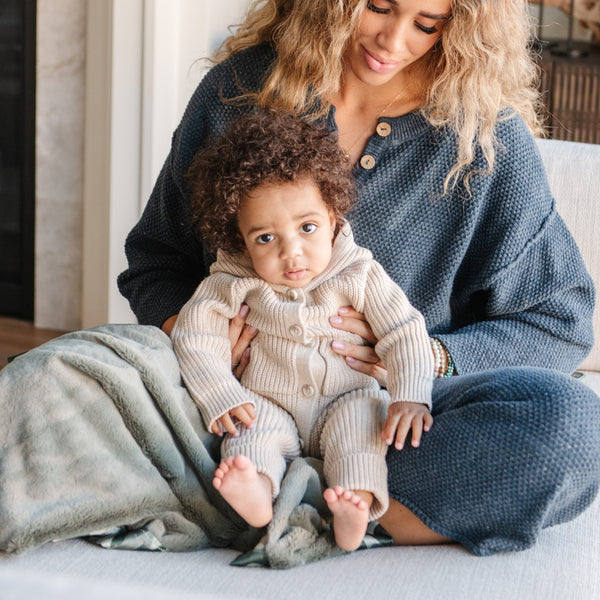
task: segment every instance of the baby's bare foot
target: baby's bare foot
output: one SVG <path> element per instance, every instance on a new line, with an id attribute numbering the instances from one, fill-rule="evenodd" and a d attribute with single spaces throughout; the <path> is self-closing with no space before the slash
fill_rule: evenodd
<path id="1" fill-rule="evenodd" d="M 255 467 L 248 457 L 241 455 L 223 460 L 214 473 L 213 485 L 236 512 L 250 525 L 254 527 L 262 527 L 268 524 L 272 518 L 272 493 L 270 480 L 264 475 L 258 473 Z"/>
<path id="2" fill-rule="evenodd" d="M 367 529 L 369 513 L 369 503 L 357 493 L 339 486 L 325 490 L 324 497 L 333 515 L 333 525 L 336 543 L 342 550 L 352 551 L 358 548 L 363 539 Z M 365 493 L 365 497 L 373 497 L 369 494 Z"/>

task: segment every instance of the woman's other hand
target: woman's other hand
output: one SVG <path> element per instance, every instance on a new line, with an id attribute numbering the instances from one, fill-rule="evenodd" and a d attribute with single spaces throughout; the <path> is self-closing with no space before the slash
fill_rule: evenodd
<path id="1" fill-rule="evenodd" d="M 249 362 L 250 358 L 250 345 L 252 340 L 256 335 L 258 331 L 255 327 L 246 324 L 246 318 L 249 312 L 249 306 L 242 304 L 238 313 L 230 322 L 228 335 L 232 351 L 232 371 L 236 378 L 240 379 L 242 374 Z"/>
<path id="2" fill-rule="evenodd" d="M 374 377 L 383 388 L 387 387 L 387 371 L 373 347 L 377 341 L 363 314 L 358 312 L 353 308 L 348 306 L 339 308 L 338 315 L 330 317 L 330 322 L 333 327 L 359 335 L 370 345 L 358 345 L 347 342 L 337 341 L 332 342 L 332 349 L 338 354 L 344 356 L 348 365 L 358 371 Z"/>

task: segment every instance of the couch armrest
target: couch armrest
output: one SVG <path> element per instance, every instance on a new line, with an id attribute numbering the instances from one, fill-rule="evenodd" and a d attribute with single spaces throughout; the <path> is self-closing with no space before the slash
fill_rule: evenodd
<path id="1" fill-rule="evenodd" d="M 600 145 L 588 144 L 546 139 L 538 139 L 537 143 L 545 166 L 550 186 L 557 204 L 557 209 L 573 234 L 581 252 L 586 265 L 594 281 L 596 290 L 600 289 Z M 600 371 L 600 343 L 597 336 L 600 331 L 600 301 L 597 301 L 594 316 L 595 343 L 591 353 L 580 367 L 584 369 Z"/>

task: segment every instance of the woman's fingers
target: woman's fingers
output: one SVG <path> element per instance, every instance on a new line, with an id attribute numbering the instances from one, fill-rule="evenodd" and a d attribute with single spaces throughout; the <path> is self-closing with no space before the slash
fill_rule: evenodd
<path id="1" fill-rule="evenodd" d="M 238 380 L 249 361 L 249 351 L 250 343 L 257 333 L 257 329 L 252 326 L 246 325 L 246 318 L 249 312 L 249 306 L 242 304 L 239 312 L 230 322 L 228 334 L 229 339 L 232 350 L 232 369 Z"/>
<path id="2" fill-rule="evenodd" d="M 370 344 L 374 345 L 377 340 L 363 314 L 357 312 L 354 308 L 348 306 L 342 307 L 338 310 L 338 315 L 330 317 L 330 322 L 334 327 L 348 332 L 357 334 Z"/>
<path id="3" fill-rule="evenodd" d="M 363 363 L 369 363 L 382 366 L 382 364 L 379 357 L 372 346 L 359 345 L 348 342 L 344 342 L 336 340 L 332 342 L 332 349 L 337 353 L 343 356 L 352 358 Z"/>
<path id="4" fill-rule="evenodd" d="M 228 337 L 232 348 L 236 345 L 241 335 L 243 329 L 245 325 L 245 321 L 247 316 L 249 312 L 249 308 L 246 304 L 242 304 L 239 311 L 237 315 L 230 320 Z"/>
<path id="5" fill-rule="evenodd" d="M 388 373 L 380 359 L 371 346 L 363 346 L 352 344 L 348 342 L 334 341 L 331 348 L 337 353 L 345 357 L 347 364 L 355 370 L 366 374 L 373 377 L 377 380 L 381 387 L 387 387 L 387 379 Z"/>
<path id="6" fill-rule="evenodd" d="M 249 363 L 251 350 L 249 345 L 243 352 L 237 365 L 232 365 L 233 374 L 238 380 L 241 379 L 242 374 Z"/>

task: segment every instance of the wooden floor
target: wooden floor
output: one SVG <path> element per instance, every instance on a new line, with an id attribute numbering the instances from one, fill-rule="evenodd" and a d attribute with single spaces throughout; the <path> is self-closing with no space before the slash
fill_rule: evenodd
<path id="1" fill-rule="evenodd" d="M 0 369 L 4 367 L 8 361 L 8 357 L 27 351 L 47 341 L 63 334 L 64 332 L 55 330 L 35 328 L 30 322 L 4 317 L 0 317 Z"/>

